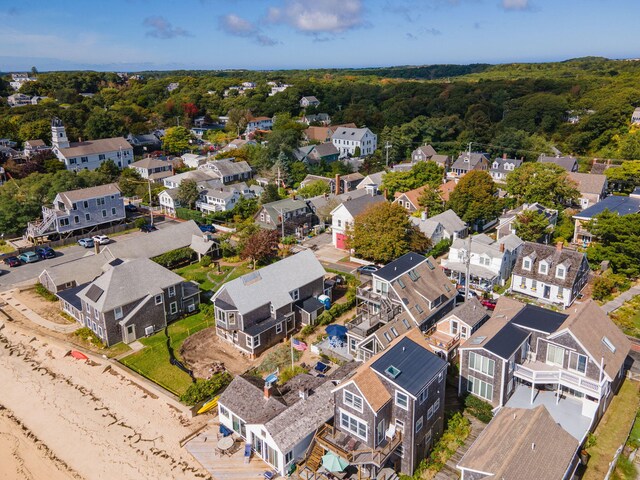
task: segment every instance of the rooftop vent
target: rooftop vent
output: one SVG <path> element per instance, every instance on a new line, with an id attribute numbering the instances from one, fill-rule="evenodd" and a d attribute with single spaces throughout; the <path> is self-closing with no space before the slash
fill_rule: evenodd
<path id="1" fill-rule="evenodd" d="M 385 374 L 389 377 L 393 379 L 397 378 L 400 374 L 401 372 L 402 371 L 397 368 L 393 366 L 389 366 L 385 371 Z"/>

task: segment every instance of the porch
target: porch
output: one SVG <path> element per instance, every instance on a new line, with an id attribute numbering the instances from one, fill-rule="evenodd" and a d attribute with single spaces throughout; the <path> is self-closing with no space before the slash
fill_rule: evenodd
<path id="1" fill-rule="evenodd" d="M 589 416 L 583 415 L 584 409 L 584 401 L 589 402 L 588 400 L 577 398 L 565 392 L 561 393 L 560 397 L 557 396 L 558 392 L 554 389 L 553 391 L 535 388 L 532 396 L 532 387 L 522 384 L 517 384 L 514 392 L 505 405 L 506 407 L 531 409 L 541 405 L 545 406 L 555 421 L 565 430 L 580 442 L 590 429 L 593 419 L 593 415 Z"/>
<path id="2" fill-rule="evenodd" d="M 354 360 L 354 358 L 349 351 L 348 342 L 336 339 L 336 337 L 326 337 L 311 347 L 312 352 L 318 354 L 324 354 L 330 357 L 336 357 L 340 360 L 348 362 Z"/>
<path id="3" fill-rule="evenodd" d="M 428 343 L 437 351 L 446 354 L 446 359 L 450 359 L 452 353 L 460 343 L 460 338 L 459 334 L 455 335 L 451 335 L 438 330 L 434 327 L 424 334 Z"/>
<path id="4" fill-rule="evenodd" d="M 518 378 L 534 384 L 560 384 L 568 388 L 576 390 L 584 394 L 600 398 L 601 388 L 597 381 L 584 377 L 577 373 L 569 372 L 556 366 L 537 361 L 526 361 L 522 364 L 516 364 L 514 370 L 514 376 Z"/>
<path id="5" fill-rule="evenodd" d="M 500 284 L 501 280 L 499 274 L 481 265 L 469 264 L 470 283 L 470 287 L 478 288 L 482 290 L 490 290 L 496 285 Z M 463 263 L 446 260 L 442 262 L 443 271 L 450 279 L 454 280 L 460 285 L 464 285 L 467 265 Z"/>

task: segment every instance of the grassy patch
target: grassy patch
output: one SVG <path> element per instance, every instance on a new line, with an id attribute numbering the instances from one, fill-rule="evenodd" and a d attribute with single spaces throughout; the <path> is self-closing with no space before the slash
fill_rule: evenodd
<path id="1" fill-rule="evenodd" d="M 40 282 L 36 283 L 34 291 L 37 294 L 41 297 L 47 301 L 52 302 L 56 302 L 58 301 L 58 297 L 45 288 Z"/>
<path id="2" fill-rule="evenodd" d="M 283 371 L 286 368 L 291 368 L 292 361 L 291 360 L 291 347 L 289 343 L 286 343 L 271 350 L 264 358 L 261 364 L 255 369 L 257 373 L 264 374 L 269 374 L 277 370 Z M 302 357 L 302 352 L 294 349 L 293 354 L 294 362 L 296 362 Z"/>
<path id="3" fill-rule="evenodd" d="M 617 325 L 628 335 L 640 338 L 640 295 L 639 295 L 626 302 L 618 309 L 610 313 L 610 316 Z"/>
<path id="4" fill-rule="evenodd" d="M 0 254 L 5 254 L 15 252 L 16 250 L 13 246 L 3 241 L 3 243 L 0 243 Z"/>
<path id="5" fill-rule="evenodd" d="M 215 265 L 205 266 L 196 263 L 191 265 L 174 270 L 176 273 L 189 281 L 194 281 L 199 284 L 201 290 L 208 291 L 217 289 L 224 281 L 227 282 L 239 277 L 251 271 L 246 263 L 235 267 L 229 266 L 221 266 L 220 273 Z"/>
<path id="6" fill-rule="evenodd" d="M 83 327 L 71 333 L 75 340 L 87 348 L 110 358 L 112 358 L 132 350 L 129 346 L 121 342 L 110 347 L 106 347 L 101 340 L 92 330 L 87 327 Z"/>
<path id="7" fill-rule="evenodd" d="M 624 444 L 632 424 L 635 418 L 639 403 L 638 384 L 626 380 L 618 393 L 614 398 L 595 432 L 596 443 L 587 450 L 591 456 L 583 480 L 599 480 L 604 478 L 617 449 Z"/>
<path id="8" fill-rule="evenodd" d="M 192 382 L 190 376 L 170 363 L 170 357 L 167 343 L 168 339 L 164 331 L 139 340 L 146 348 L 127 356 L 120 360 L 123 364 L 166 389 L 179 396 L 185 393 Z M 196 314 L 177 321 L 169 325 L 168 332 L 175 357 L 179 357 L 179 351 L 182 344 L 188 336 L 212 325 L 211 320 L 207 321 L 204 312 Z"/>

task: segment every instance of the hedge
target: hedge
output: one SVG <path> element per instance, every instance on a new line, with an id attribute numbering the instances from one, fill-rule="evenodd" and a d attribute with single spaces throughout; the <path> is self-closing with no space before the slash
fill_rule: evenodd
<path id="1" fill-rule="evenodd" d="M 232 380 L 232 376 L 226 372 L 214 374 L 209 380 L 198 380 L 190 385 L 185 393 L 179 398 L 182 402 L 190 406 L 196 405 L 200 402 L 210 399 L 218 392 L 229 384 Z"/>
<path id="2" fill-rule="evenodd" d="M 153 258 L 152 260 L 166 268 L 171 269 L 190 261 L 194 256 L 194 252 L 188 247 L 185 247 L 173 250 Z"/>

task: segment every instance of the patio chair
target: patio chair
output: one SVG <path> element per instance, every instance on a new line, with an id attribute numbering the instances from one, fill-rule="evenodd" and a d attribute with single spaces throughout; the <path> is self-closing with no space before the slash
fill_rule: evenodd
<path id="1" fill-rule="evenodd" d="M 272 480 L 277 476 L 277 472 L 269 470 L 263 473 L 263 476 L 265 480 Z"/>
<path id="2" fill-rule="evenodd" d="M 322 362 L 318 361 L 314 367 L 314 371 L 315 370 L 320 373 L 326 373 L 330 366 Z"/>
<path id="3" fill-rule="evenodd" d="M 233 431 L 221 424 L 220 423 L 219 432 L 222 437 L 226 437 L 233 434 Z"/>
<path id="4" fill-rule="evenodd" d="M 252 451 L 252 446 L 250 443 L 246 443 L 245 445 L 244 456 L 244 463 L 247 464 L 250 462 L 251 455 Z"/>

